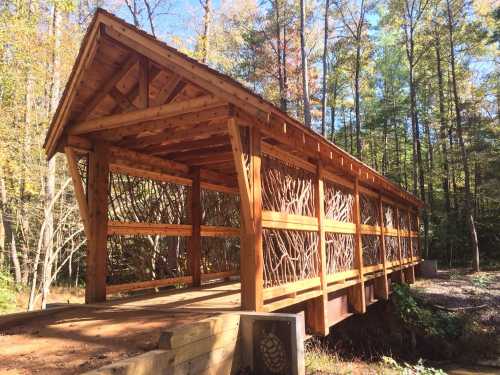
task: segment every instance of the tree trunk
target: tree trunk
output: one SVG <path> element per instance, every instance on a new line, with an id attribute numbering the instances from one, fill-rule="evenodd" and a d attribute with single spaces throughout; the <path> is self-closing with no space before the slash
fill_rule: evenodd
<path id="1" fill-rule="evenodd" d="M 304 118 L 305 125 L 310 128 L 311 126 L 311 117 L 309 95 L 309 89 L 308 66 L 306 53 L 305 46 L 305 0 L 300 0 L 300 31 L 301 51 L 302 73 L 303 96 Z"/>
<path id="2" fill-rule="evenodd" d="M 328 22 L 329 4 L 329 0 L 326 0 L 325 4 L 324 27 L 324 41 L 322 62 L 323 66 L 322 89 L 322 109 L 321 132 L 324 137 L 326 134 L 326 114 L 327 92 L 327 63 L 328 41 Z M 333 136 L 334 124 L 332 123 L 332 133 L 331 138 L 333 142 Z M 334 121 L 334 115 L 332 115 L 332 122 Z M 334 110 L 334 105 L 331 109 Z"/>
<path id="3" fill-rule="evenodd" d="M 336 111 L 337 91 L 338 81 L 337 77 L 334 78 L 333 91 L 333 97 L 331 101 L 331 131 L 330 138 L 333 143 L 335 143 L 335 127 L 336 115 Z M 344 126 L 345 124 L 345 112 L 344 114 Z"/>
<path id="4" fill-rule="evenodd" d="M 360 77 L 360 69 L 361 47 L 361 40 L 357 40 L 356 50 L 355 73 L 355 111 L 356 133 L 356 155 L 358 159 L 362 160 L 362 147 L 361 140 L 360 117 L 360 87 L 359 83 Z"/>
<path id="5" fill-rule="evenodd" d="M 439 96 L 439 110 L 440 126 L 439 135 L 442 154 L 442 166 L 443 170 L 442 175 L 442 187 L 444 196 L 445 226 L 445 247 L 447 255 L 451 253 L 451 246 L 449 238 L 449 234 L 451 230 L 450 221 L 450 204 L 449 181 L 449 170 L 447 144 L 447 123 L 445 111 L 445 102 L 444 93 L 443 76 L 441 62 L 441 57 L 439 32 L 437 29 L 435 32 L 436 37 L 435 42 L 437 75 Z"/>
<path id="6" fill-rule="evenodd" d="M 457 134 L 464 173 L 465 203 L 465 212 L 467 225 L 468 225 L 472 248 L 472 265 L 474 271 L 479 272 L 480 268 L 479 261 L 479 253 L 477 233 L 472 208 L 470 182 L 470 172 L 467 152 L 464 141 L 461 116 L 460 99 L 458 93 L 455 60 L 453 28 L 454 21 L 451 8 L 450 0 L 447 0 L 448 32 L 450 47 L 450 59 L 452 79 L 453 99 L 455 110 L 456 125 L 457 129 Z"/>
<path id="7" fill-rule="evenodd" d="M 201 62 L 206 63 L 208 58 L 209 48 L 210 29 L 211 23 L 211 0 L 200 0 L 200 4 L 202 5 L 204 13 L 203 22 L 203 30 L 201 43 Z"/>

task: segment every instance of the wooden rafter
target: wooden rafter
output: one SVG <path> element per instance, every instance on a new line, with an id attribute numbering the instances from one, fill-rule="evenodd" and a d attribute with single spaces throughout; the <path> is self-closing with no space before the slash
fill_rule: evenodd
<path id="1" fill-rule="evenodd" d="M 78 120 L 80 121 L 84 121 L 107 95 L 110 94 L 111 91 L 116 85 L 132 68 L 136 64 L 138 60 L 138 55 L 132 52 L 129 57 L 125 60 L 124 64 L 117 70 L 111 79 L 105 81 L 102 85 L 90 99 L 83 107 L 84 111 L 79 115 Z"/>
<path id="2" fill-rule="evenodd" d="M 131 112 L 117 114 L 89 120 L 75 124 L 72 128 L 70 128 L 68 133 L 72 135 L 79 135 L 102 130 L 106 130 L 119 128 L 143 122 L 158 120 L 189 113 L 196 112 L 200 110 L 216 107 L 222 104 L 220 100 L 212 96 L 206 96 L 189 100 L 178 103 L 171 103 L 155 107 L 146 108 Z"/>
<path id="3" fill-rule="evenodd" d="M 184 82 L 180 76 L 173 74 L 169 79 L 162 87 L 153 100 L 151 105 L 155 106 L 165 104 L 171 102 L 175 97 L 184 87 L 186 83 Z"/>

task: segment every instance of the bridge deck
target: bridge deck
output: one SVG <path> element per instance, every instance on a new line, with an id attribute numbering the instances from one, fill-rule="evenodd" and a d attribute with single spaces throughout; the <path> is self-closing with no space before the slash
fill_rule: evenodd
<path id="1" fill-rule="evenodd" d="M 0 374 L 70 374 L 81 373 L 110 363 L 155 349 L 161 332 L 174 326 L 191 323 L 226 312 L 238 311 L 240 307 L 240 284 L 236 282 L 225 283 L 206 285 L 200 288 L 183 288 L 158 293 L 111 301 L 103 304 L 87 305 L 76 305 L 67 309 L 56 309 L 50 313 L 17 321 L 8 328 L 0 330 Z M 2 321 L 7 318 L 0 318 L 0 323 L 3 327 Z"/>

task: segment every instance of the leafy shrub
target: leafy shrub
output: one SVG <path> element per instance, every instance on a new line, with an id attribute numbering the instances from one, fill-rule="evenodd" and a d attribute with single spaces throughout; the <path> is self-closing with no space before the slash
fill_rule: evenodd
<path id="1" fill-rule="evenodd" d="M 13 281 L 11 277 L 7 274 L 0 271 L 0 313 L 8 313 L 16 309 L 16 294 L 17 292 Z"/>
<path id="2" fill-rule="evenodd" d="M 409 286 L 403 284 L 394 286 L 393 301 L 400 318 L 406 325 L 419 331 L 429 336 L 436 336 L 444 338 L 455 339 L 459 337 L 463 331 L 463 321 L 458 317 L 450 313 L 425 307 L 421 302 L 417 301 L 410 291 Z"/>
<path id="3" fill-rule="evenodd" d="M 383 363 L 388 367 L 394 370 L 403 375 L 447 375 L 442 369 L 437 369 L 430 367 L 426 367 L 422 359 L 421 359 L 414 365 L 409 364 L 405 362 L 402 365 L 395 361 L 393 358 L 384 356 L 382 359 Z"/>

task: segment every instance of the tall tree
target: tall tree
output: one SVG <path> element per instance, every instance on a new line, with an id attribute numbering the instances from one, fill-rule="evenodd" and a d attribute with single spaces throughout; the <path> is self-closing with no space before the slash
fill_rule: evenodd
<path id="1" fill-rule="evenodd" d="M 360 112 L 360 85 L 361 69 L 363 38 L 363 33 L 365 28 L 367 7 L 365 0 L 362 0 L 358 3 L 351 4 L 337 0 L 335 3 L 336 7 L 340 14 L 344 26 L 348 33 L 351 37 L 354 44 L 355 51 L 354 66 L 354 103 L 355 117 L 356 139 L 356 155 L 360 160 L 362 157 L 361 125 Z"/>
<path id="2" fill-rule="evenodd" d="M 322 97 L 321 102 L 322 106 L 321 125 L 321 134 L 326 137 L 326 124 L 325 124 L 327 97 L 327 80 L 328 72 L 327 70 L 328 66 L 327 62 L 328 48 L 328 44 L 329 30 L 328 26 L 329 16 L 329 0 L 325 0 L 324 21 L 324 38 L 323 42 L 322 71 Z M 332 142 L 334 138 L 334 120 L 335 116 L 333 113 L 332 118 L 332 129 L 331 136 Z M 334 87 L 334 91 L 336 91 L 336 85 L 337 81 L 335 79 Z M 334 108 L 331 109 L 334 110 Z"/>
<path id="3" fill-rule="evenodd" d="M 473 211 L 473 207 L 470 184 L 470 170 L 467 150 L 465 144 L 462 126 L 462 122 L 461 105 L 458 90 L 455 54 L 455 48 L 454 31 L 457 27 L 457 22 L 450 0 L 446 0 L 447 16 L 447 24 L 449 41 L 451 73 L 451 81 L 453 93 L 453 98 L 455 114 L 455 120 L 461 158 L 464 174 L 464 178 L 465 200 L 464 204 L 466 219 L 468 225 L 471 244 L 473 269 L 477 272 L 480 270 L 479 259 L 479 250 L 477 233 Z"/>
<path id="4" fill-rule="evenodd" d="M 305 0 L 300 0 L 300 29 L 301 51 L 302 73 L 303 99 L 304 122 L 307 127 L 311 127 L 311 113 L 309 93 L 309 76 L 307 59 L 305 41 Z"/>

